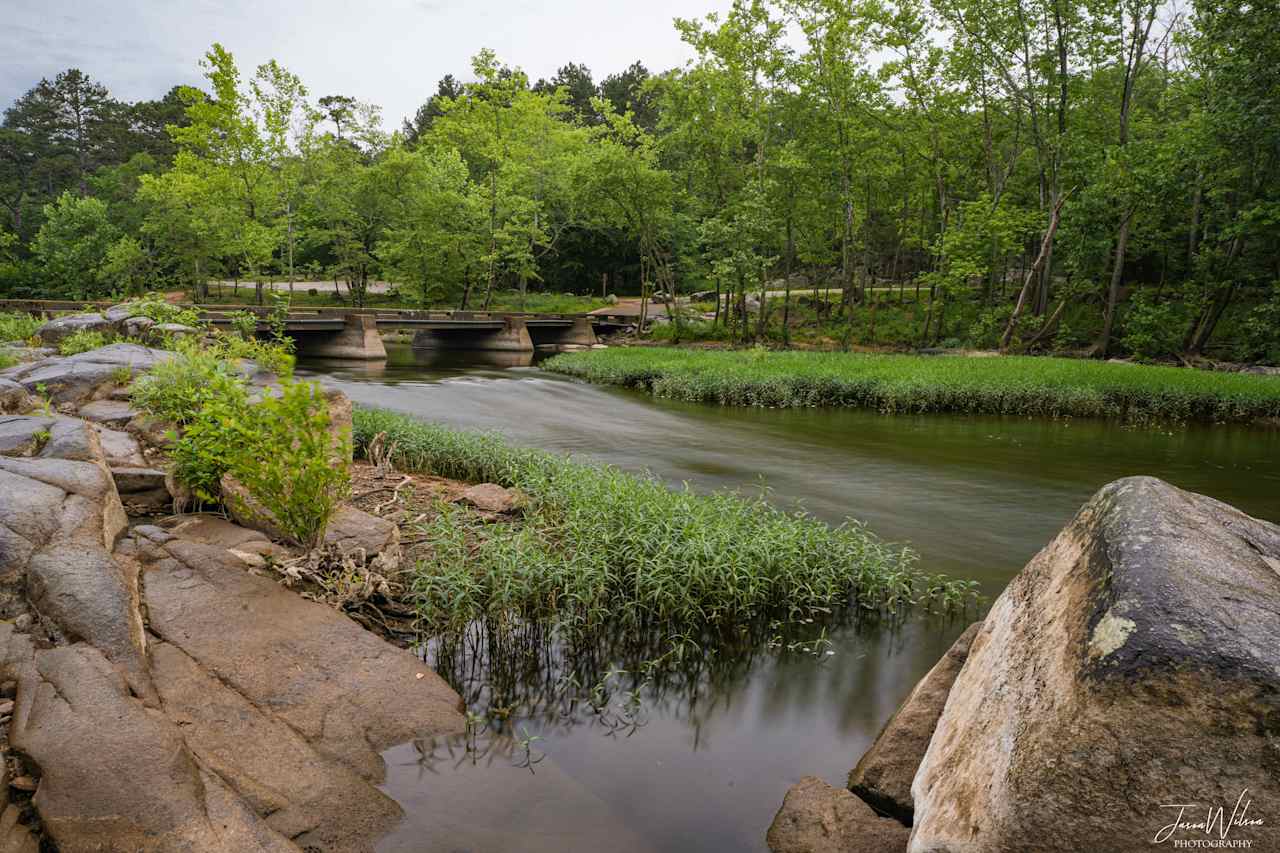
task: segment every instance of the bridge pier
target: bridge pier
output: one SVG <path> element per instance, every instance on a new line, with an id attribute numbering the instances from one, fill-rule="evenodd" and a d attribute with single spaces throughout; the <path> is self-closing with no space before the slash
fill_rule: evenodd
<path id="1" fill-rule="evenodd" d="M 572 325 L 565 327 L 547 327 L 531 329 L 531 336 L 534 344 L 539 347 L 546 346 L 554 347 L 573 346 L 581 346 L 588 347 L 594 345 L 598 342 L 592 325 L 588 317 L 583 316 L 573 318 Z"/>
<path id="2" fill-rule="evenodd" d="M 494 328 L 435 328 L 419 330 L 414 336 L 412 346 L 416 348 L 438 349 L 475 350 L 526 353 L 534 353 L 534 344 L 524 317 L 503 317 L 499 328 L 495 321 Z"/>
<path id="3" fill-rule="evenodd" d="M 370 361 L 387 359 L 387 353 L 381 337 L 378 332 L 376 316 L 371 314 L 349 314 L 344 317 L 344 328 L 336 332 L 298 335 L 294 337 L 299 355 L 314 357 Z"/>

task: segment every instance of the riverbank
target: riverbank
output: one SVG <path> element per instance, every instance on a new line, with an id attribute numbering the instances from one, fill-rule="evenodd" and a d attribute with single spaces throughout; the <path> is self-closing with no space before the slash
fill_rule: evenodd
<path id="1" fill-rule="evenodd" d="M 1192 421 L 1249 423 L 1280 420 L 1280 383 L 1275 377 L 1217 373 L 1191 369 L 1055 358 L 1010 356 L 985 358 L 752 350 L 729 351 L 647 347 L 617 347 L 606 350 L 561 354 L 542 364 L 545 369 L 593 382 L 642 389 L 660 397 L 725 405 L 779 407 L 845 406 L 870 408 L 889 414 L 947 412 L 1048 417 L 1094 417 L 1137 423 Z"/>

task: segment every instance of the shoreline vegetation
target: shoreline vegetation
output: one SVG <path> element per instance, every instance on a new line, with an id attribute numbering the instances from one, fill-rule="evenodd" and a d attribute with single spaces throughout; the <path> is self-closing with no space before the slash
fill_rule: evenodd
<path id="1" fill-rule="evenodd" d="M 644 390 L 658 397 L 724 405 L 788 408 L 829 406 L 871 408 L 887 414 L 957 413 L 1050 417 L 1093 417 L 1138 424 L 1161 422 L 1267 422 L 1280 418 L 1280 382 L 1273 377 L 1169 367 L 1033 356 L 974 357 L 902 355 L 765 350 L 761 348 L 734 351 L 653 347 L 623 347 L 557 355 L 543 363 L 544 369 L 591 382 Z"/>
<path id="2" fill-rule="evenodd" d="M 696 494 L 686 486 L 674 490 L 656 478 L 509 444 L 497 434 L 455 430 L 385 410 L 356 408 L 353 416 L 356 453 L 365 454 L 378 436 L 390 462 L 401 471 L 506 487 L 523 496 L 518 522 L 483 522 L 445 503 L 421 534 L 430 537 L 432 556 L 414 569 L 411 594 L 424 635 L 458 632 L 476 620 L 503 623 L 540 619 L 574 629 L 662 624 L 674 631 L 767 617 L 802 618 L 855 604 L 872 610 L 920 604 L 956 610 L 975 599 L 974 584 L 920 571 L 910 549 L 880 541 L 854 521 L 833 527 L 800 513 L 782 512 L 760 496 L 737 493 Z"/>

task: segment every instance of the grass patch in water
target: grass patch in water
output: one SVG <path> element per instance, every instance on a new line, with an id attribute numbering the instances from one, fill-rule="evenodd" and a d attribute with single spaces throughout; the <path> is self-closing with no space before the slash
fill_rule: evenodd
<path id="1" fill-rule="evenodd" d="M 782 407 L 844 406 L 873 408 L 886 413 L 948 412 L 1056 417 L 1101 417 L 1131 422 L 1178 421 L 1244 422 L 1280 417 L 1280 381 L 1273 377 L 1158 366 L 1043 357 L 955 357 L 754 350 L 723 351 L 648 347 L 607 349 L 557 355 L 542 364 L 546 369 L 594 382 L 648 390 L 656 396 L 726 405 Z"/>
<path id="2" fill-rule="evenodd" d="M 529 499 L 518 522 L 485 523 L 458 507 L 441 503 L 438 516 L 423 528 L 434 555 L 415 566 L 411 592 L 426 634 L 459 631 L 475 619 L 547 619 L 567 627 L 588 629 L 613 624 L 685 626 L 739 622 L 779 613 L 791 618 L 857 603 L 870 609 L 920 603 L 959 608 L 974 598 L 974 584 L 919 572 L 911 550 L 882 542 L 853 521 L 833 527 L 805 515 L 780 511 L 760 497 L 732 493 L 696 494 L 687 487 L 672 490 L 655 477 L 626 473 L 611 466 L 587 464 L 549 452 L 513 446 L 497 435 L 451 429 L 380 409 L 357 409 L 354 415 L 356 447 L 362 452 L 378 433 L 386 433 L 394 464 L 403 470 L 474 482 L 492 482 L 521 490 Z"/>

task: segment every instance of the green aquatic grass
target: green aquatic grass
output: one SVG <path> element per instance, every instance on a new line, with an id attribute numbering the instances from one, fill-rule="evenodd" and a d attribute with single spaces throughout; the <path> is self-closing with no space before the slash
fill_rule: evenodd
<path id="1" fill-rule="evenodd" d="M 406 470 L 473 482 L 493 482 L 521 490 L 529 500 L 519 521 L 483 524 L 471 514 L 446 504 L 422 531 L 435 555 L 415 568 L 411 588 L 423 623 L 431 632 L 457 630 L 476 619 L 549 618 L 578 627 L 612 624 L 699 624 L 737 622 L 776 612 L 792 616 L 855 603 L 874 608 L 924 602 L 956 607 L 972 598 L 972 584 L 921 573 L 910 550 L 882 542 L 854 521 L 833 527 L 802 514 L 782 512 L 757 495 L 695 493 L 688 488 L 672 489 L 659 480 L 534 449 L 515 447 L 496 434 L 455 430 L 382 410 L 357 409 L 354 415 L 356 447 L 362 452 L 378 433 L 386 433 L 396 466 Z"/>
<path id="2" fill-rule="evenodd" d="M 1138 423 L 1161 421 L 1245 422 L 1280 417 L 1280 378 L 1158 366 L 1040 357 L 990 357 L 926 356 L 754 350 L 696 350 L 648 347 L 607 349 L 557 355 L 543 364 L 546 369 L 594 382 L 646 389 L 657 396 L 727 405 L 782 407 L 843 406 L 872 408 L 887 413 L 951 412 L 1054 417 L 1100 417 Z"/>

